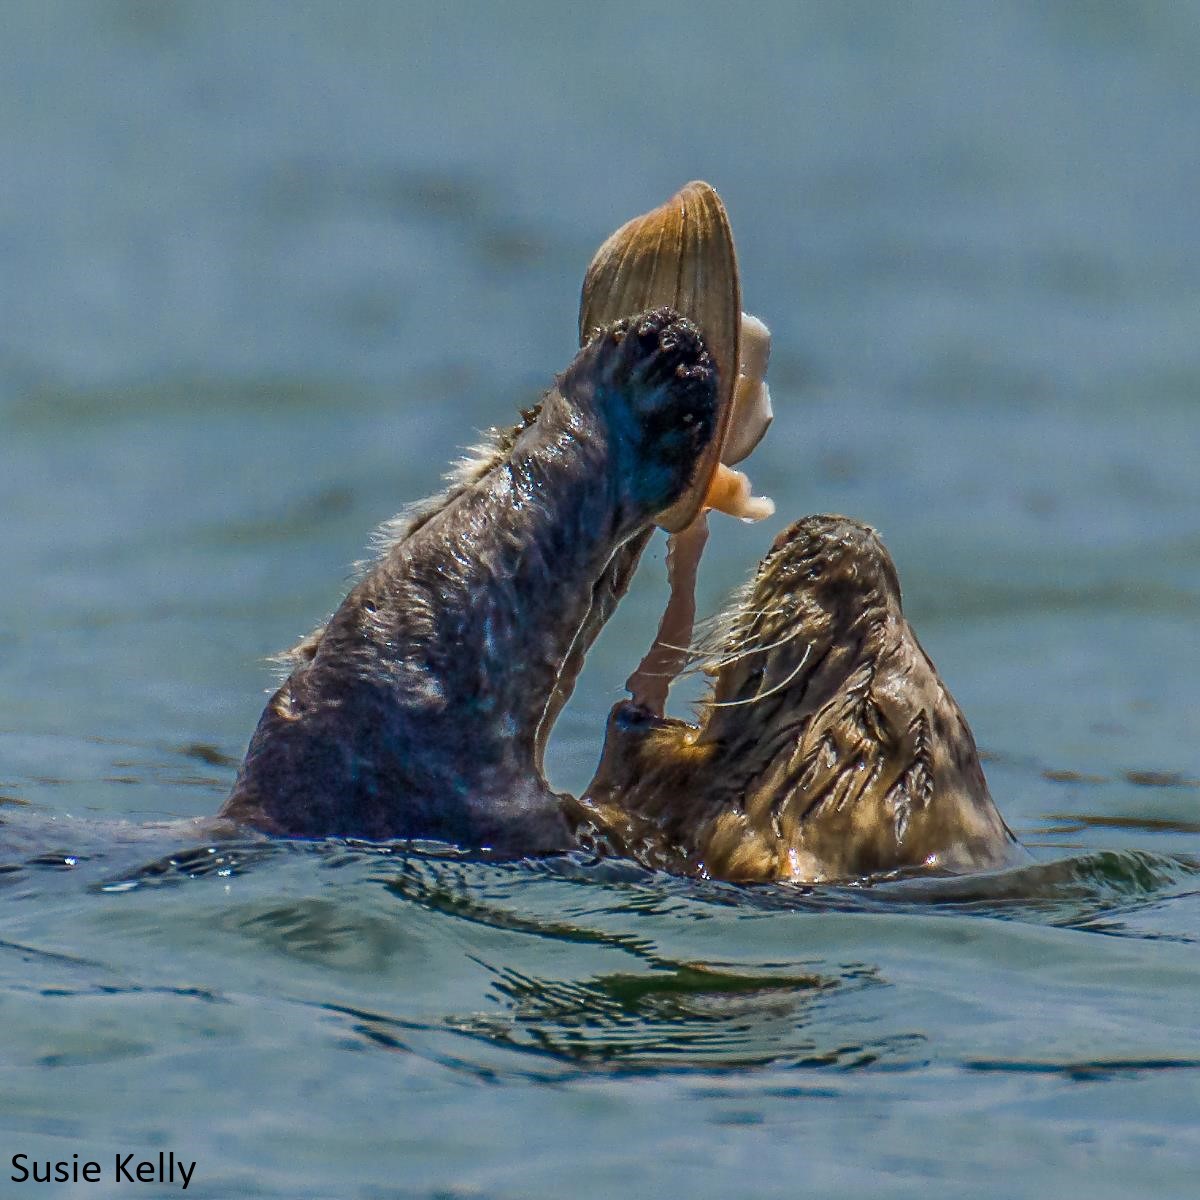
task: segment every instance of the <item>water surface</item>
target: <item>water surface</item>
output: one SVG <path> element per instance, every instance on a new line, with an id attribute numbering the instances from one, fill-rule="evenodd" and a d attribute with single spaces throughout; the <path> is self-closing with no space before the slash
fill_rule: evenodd
<path id="1" fill-rule="evenodd" d="M 204 1196 L 928 1196 L 1189 1196 L 1197 1168 L 1200 792 L 1200 209 L 1200 8 L 1192 4 L 989 5 L 637 6 L 62 4 L 31 0 L 6 6 L 0 43 L 0 562 L 0 1165 L 17 1152 L 50 1159 L 165 1149 L 199 1163 L 189 1193 Z M 334 607 L 373 526 L 425 492 L 474 430 L 507 420 L 570 358 L 581 271 L 606 232 L 697 176 L 720 188 L 735 224 L 748 304 L 773 326 L 776 426 L 754 460 L 754 477 L 780 507 L 775 523 L 718 528 L 701 587 L 709 610 L 743 577 L 786 519 L 842 510 L 878 526 L 898 562 L 911 620 L 974 725 L 998 805 L 1035 855 L 1031 868 L 976 880 L 807 891 L 694 883 L 582 859 L 503 865 L 469 862 L 442 848 L 221 846 L 141 824 L 205 816 L 221 803 L 272 676 L 262 662 Z M 596 650 L 550 749 L 554 783 L 577 788 L 591 775 L 605 714 L 651 634 L 646 618 L 661 601 L 661 546 Z"/>

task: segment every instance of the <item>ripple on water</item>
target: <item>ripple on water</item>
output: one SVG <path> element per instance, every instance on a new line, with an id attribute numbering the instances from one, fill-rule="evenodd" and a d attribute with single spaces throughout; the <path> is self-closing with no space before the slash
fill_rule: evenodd
<path id="1" fill-rule="evenodd" d="M 700 1154 L 703 1127 L 773 1130 L 789 1144 L 808 1144 L 802 1130 L 842 1112 L 854 1123 L 883 1103 L 951 1122 L 956 1106 L 1024 1130 L 1024 1107 L 1067 1103 L 1065 1088 L 1153 1088 L 1152 1104 L 1193 1088 L 1200 1057 L 1193 1012 L 1200 971 L 1191 945 L 1198 867 L 1191 859 L 1140 852 L 1093 851 L 972 878 L 884 878 L 846 887 L 741 886 L 683 879 L 577 855 L 512 863 L 485 862 L 443 846 L 246 842 L 188 844 L 169 829 L 145 830 L 121 843 L 92 823 L 55 823 L 56 853 L 31 853 L 32 831 L 3 878 L 35 888 L 32 905 L 10 887 L 12 926 L 0 948 L 0 991 L 16 1014 L 6 1065 L 46 1072 L 70 1066 L 135 1080 L 154 1062 L 172 1079 L 166 1105 L 181 1118 L 196 1111 L 195 1081 L 221 1079 L 236 1092 L 254 1072 L 269 1071 L 333 1129 L 380 1119 L 378 1092 L 395 1088 L 495 1123 L 503 1100 L 475 1109 L 456 1088 L 484 1085 L 519 1090 L 526 1111 L 538 1090 L 569 1088 L 544 1115 L 546 1139 L 577 1103 L 621 1138 L 633 1136 L 590 1089 L 602 1082 L 674 1087 L 642 1120 L 660 1122 L 680 1104 L 680 1127 Z M 0 1105 L 12 1129 L 51 1130 L 48 1086 L 34 1084 Z M 409 1134 L 398 1133 L 408 1162 L 424 1153 Z M 405 1100 L 406 1122 L 437 1139 Z M 913 1135 L 894 1135 L 890 1162 Z M 941 1170 L 936 1155 L 920 1153 L 929 1173 Z"/>

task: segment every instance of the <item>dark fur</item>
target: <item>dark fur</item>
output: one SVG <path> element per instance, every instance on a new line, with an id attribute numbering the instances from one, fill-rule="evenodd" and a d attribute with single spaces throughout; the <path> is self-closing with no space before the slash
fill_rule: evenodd
<path id="1" fill-rule="evenodd" d="M 539 767 L 548 730 L 570 691 L 584 654 L 626 586 L 653 519 L 682 495 L 716 426 L 716 374 L 696 328 L 669 310 L 658 310 L 603 329 L 582 351 L 523 429 L 443 497 L 412 514 L 325 626 L 296 649 L 292 673 L 267 704 L 222 817 L 274 834 L 309 837 L 432 838 L 514 854 L 549 852 L 574 844 L 573 832 Z"/>

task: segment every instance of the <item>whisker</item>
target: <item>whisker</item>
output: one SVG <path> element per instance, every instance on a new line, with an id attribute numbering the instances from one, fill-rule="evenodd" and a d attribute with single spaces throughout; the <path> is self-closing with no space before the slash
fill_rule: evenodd
<path id="1" fill-rule="evenodd" d="M 654 644 L 689 656 L 689 660 L 678 672 L 646 673 L 660 677 L 667 675 L 695 673 L 699 670 L 706 672 L 716 672 L 755 654 L 770 652 L 786 645 L 804 632 L 802 628 L 798 626 L 783 637 L 765 645 L 740 648 L 724 656 L 715 657 L 701 647 L 691 646 L 682 646 L 657 640 Z"/>
<path id="2" fill-rule="evenodd" d="M 723 622 L 719 639 L 716 630 L 704 633 L 701 637 L 693 639 L 690 644 L 683 645 L 658 639 L 653 642 L 655 646 L 697 658 L 712 659 L 716 645 L 720 645 L 730 639 L 733 621 L 750 620 L 762 617 L 778 616 L 783 614 L 783 608 L 758 610 L 738 610 L 728 622 Z M 707 624 L 711 625 L 721 620 L 723 614 L 719 614 L 696 623 L 698 627 Z M 777 642 L 756 649 L 768 650 L 784 644 L 793 637 L 794 633 Z M 755 652 L 738 650 L 730 654 L 729 661 L 734 661 L 744 653 Z"/>
<path id="3" fill-rule="evenodd" d="M 697 622 L 697 626 L 731 625 L 742 619 L 769 616 L 781 610 L 779 606 L 762 609 L 750 609 L 739 606 L 735 603 L 709 617 Z"/>
<path id="4" fill-rule="evenodd" d="M 783 647 L 803 633 L 803 627 L 799 625 L 783 637 L 772 643 L 760 646 L 754 646 L 739 649 L 720 660 L 711 660 L 705 664 L 706 668 L 710 667 L 715 670 L 719 670 L 728 665 L 755 654 L 764 653 Z"/>
<path id="5" fill-rule="evenodd" d="M 808 644 L 800 661 L 789 675 L 782 681 L 765 692 L 747 699 L 722 702 L 710 701 L 706 707 L 711 708 L 720 708 L 742 706 L 758 703 L 782 690 L 790 684 L 800 672 L 805 665 L 812 651 L 812 643 Z"/>
<path id="6" fill-rule="evenodd" d="M 657 647 L 661 647 L 689 655 L 696 655 L 698 647 L 692 645 L 679 645 L 661 640 L 656 638 L 652 644 Z"/>
<path id="7" fill-rule="evenodd" d="M 749 636 L 749 629 L 755 621 L 785 615 L 783 606 L 777 608 L 757 610 L 744 610 L 738 609 L 718 614 L 706 622 L 711 626 L 699 636 L 693 639 L 692 648 L 702 653 L 715 653 L 718 648 Z"/>

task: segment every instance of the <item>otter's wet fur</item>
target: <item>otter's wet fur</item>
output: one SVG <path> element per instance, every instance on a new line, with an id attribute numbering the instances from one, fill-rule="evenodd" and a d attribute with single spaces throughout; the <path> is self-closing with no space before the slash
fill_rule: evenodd
<path id="1" fill-rule="evenodd" d="M 221 817 L 271 834 L 303 837 L 432 838 L 513 854 L 544 853 L 576 844 L 560 798 L 540 773 L 548 730 L 572 687 L 584 654 L 624 590 L 655 518 L 683 495 L 716 428 L 716 373 L 697 328 L 667 308 L 623 320 L 597 333 L 531 415 L 462 473 L 447 493 L 404 514 L 386 536 L 386 547 L 325 625 L 293 651 L 291 673 L 267 704 Z"/>
<path id="2" fill-rule="evenodd" d="M 899 580 L 892 560 L 874 530 L 846 517 L 818 515 L 798 521 L 778 537 L 753 581 L 726 616 L 712 666 L 716 678 L 696 725 L 653 715 L 633 703 L 618 704 L 611 714 L 602 762 L 575 815 L 583 837 L 649 865 L 683 873 L 737 881 L 778 880 L 809 882 L 852 879 L 911 867 L 956 872 L 1002 867 L 1023 854 L 991 800 L 970 728 L 902 613 Z"/>

